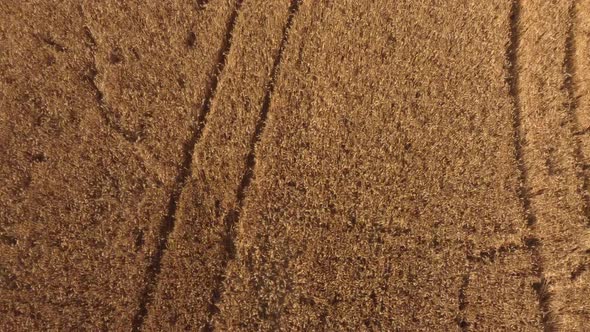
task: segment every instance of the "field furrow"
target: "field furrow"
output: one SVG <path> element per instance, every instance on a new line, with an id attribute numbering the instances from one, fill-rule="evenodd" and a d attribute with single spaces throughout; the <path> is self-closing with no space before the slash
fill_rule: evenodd
<path id="1" fill-rule="evenodd" d="M 5 1 L 0 4 L 1 71 L 0 134 L 0 330 L 61 330 L 84 329 L 129 330 L 138 307 L 149 264 L 157 253 L 161 225 L 181 166 L 183 145 L 188 140 L 215 68 L 232 6 L 226 0 L 216 0 L 202 8 L 183 1 L 144 4 L 116 2 L 40 2 Z"/>
<path id="2" fill-rule="evenodd" d="M 526 191 L 530 197 L 530 213 L 535 216 L 531 227 L 539 241 L 539 264 L 542 268 L 543 280 L 536 286 L 542 306 L 543 319 L 546 330 L 561 329 L 568 331 L 584 331 L 590 314 L 588 310 L 590 290 L 587 279 L 574 277 L 579 267 L 588 262 L 588 222 L 585 213 L 584 173 L 580 168 L 580 147 L 575 133 L 578 131 L 576 117 L 580 112 L 575 106 L 571 80 L 575 84 L 578 75 L 573 75 L 570 54 L 572 28 L 573 1 L 550 3 L 542 1 L 522 2 L 518 23 L 519 37 L 517 69 L 519 74 L 518 90 L 520 105 L 523 160 L 527 175 Z"/>
<path id="3" fill-rule="evenodd" d="M 196 121 L 193 125 L 193 132 L 190 138 L 184 145 L 184 156 L 182 166 L 176 180 L 168 203 L 168 207 L 165 218 L 160 227 L 159 240 L 146 274 L 146 279 L 143 291 L 140 300 L 139 309 L 134 317 L 133 330 L 138 331 L 143 327 L 148 308 L 153 300 L 155 288 L 159 282 L 159 276 L 161 269 L 162 259 L 168 247 L 169 238 L 174 229 L 178 207 L 178 203 L 187 181 L 191 176 L 192 165 L 194 157 L 194 150 L 201 137 L 206 124 L 207 116 L 210 111 L 213 96 L 216 92 L 219 80 L 219 76 L 223 73 L 227 60 L 227 56 L 231 47 L 231 38 L 234 31 L 238 13 L 240 9 L 241 1 L 237 1 L 232 10 L 232 15 L 228 21 L 224 39 L 219 54 L 219 60 L 212 75 L 211 82 L 208 89 L 205 94 L 205 98 L 201 109 Z"/>
<path id="4" fill-rule="evenodd" d="M 529 247 L 524 243 L 529 237 L 523 206 L 518 194 L 519 179 L 514 142 L 513 117 L 514 108 L 507 81 L 506 49 L 510 39 L 510 2 L 486 5 L 479 2 L 446 1 L 444 7 L 401 1 L 394 4 L 377 2 L 360 7 L 351 2 L 304 2 L 293 27 L 269 111 L 267 128 L 256 147 L 257 165 L 241 216 L 236 259 L 229 264 L 226 288 L 215 324 L 218 330 L 394 330 L 468 329 L 471 325 L 492 329 L 499 320 L 506 321 L 504 326 L 518 329 L 541 330 L 541 321 L 533 285 L 536 279 Z M 513 266 L 511 256 L 487 264 L 475 262 L 473 257 L 514 245 L 526 248 L 517 256 L 519 265 Z M 495 318 L 494 310 L 478 307 L 490 299 L 513 304 Z M 509 291 L 479 288 L 503 282 Z M 487 54 L 483 63 L 478 54 Z"/>
<path id="5" fill-rule="evenodd" d="M 210 329 L 210 321 L 217 311 L 217 303 L 222 294 L 226 263 L 233 257 L 235 221 L 239 216 L 242 198 L 250 177 L 254 156 L 249 150 L 261 130 L 265 109 L 273 83 L 272 78 L 276 69 L 285 27 L 290 14 L 289 3 L 282 1 L 271 1 L 265 2 L 245 1 L 242 5 L 232 37 L 232 47 L 228 55 L 228 61 L 212 103 L 205 130 L 194 151 L 191 176 L 180 199 L 176 226 L 171 236 L 164 259 L 159 283 L 146 325 L 146 329 L 168 329 L 174 326 L 196 329 Z M 264 29 L 251 22 L 260 22 Z"/>
<path id="6" fill-rule="evenodd" d="M 0 331 L 374 331 L 590 331 L 590 0 L 429 0 L 365 1 L 343 0 L 106 0 L 102 1 L 2 0 L 0 8 Z"/>

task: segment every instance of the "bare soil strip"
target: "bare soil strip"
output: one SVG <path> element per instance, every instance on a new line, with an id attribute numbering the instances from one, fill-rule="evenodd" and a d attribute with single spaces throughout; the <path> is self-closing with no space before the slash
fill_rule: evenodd
<path id="1" fill-rule="evenodd" d="M 304 2 L 293 26 L 269 111 L 266 129 L 256 147 L 256 168 L 238 228 L 236 259 L 229 263 L 224 292 L 214 324 L 218 330 L 418 330 L 493 329 L 501 326 L 512 329 L 541 330 L 541 321 L 532 283 L 536 280 L 526 239 L 531 238 L 518 194 L 519 178 L 514 148 L 513 105 L 508 86 L 502 78 L 506 76 L 506 49 L 510 36 L 510 4 L 452 1 L 439 8 L 410 1 L 377 2 L 360 6 L 345 2 Z M 502 308 L 489 308 L 491 302 L 509 304 Z M 506 288 L 481 288 L 501 284 Z"/>
<path id="2" fill-rule="evenodd" d="M 261 109 L 264 116 L 282 47 L 283 30 L 290 14 L 289 4 L 283 1 L 269 1 L 261 3 L 246 0 L 241 7 L 232 39 L 232 47 L 227 60 L 227 64 L 214 97 L 203 136 L 195 147 L 191 176 L 181 196 L 177 214 L 177 224 L 170 238 L 169 247 L 163 260 L 160 282 L 145 325 L 148 330 L 166 330 L 172 328 L 212 329 L 208 322 L 218 310 L 216 306 L 221 295 L 225 266 L 233 254 L 234 222 L 239 214 L 241 203 L 247 184 L 253 161 L 253 155 L 250 148 L 262 130 Z"/>
<path id="3" fill-rule="evenodd" d="M 111 2 L 83 6 L 67 2 L 57 4 L 44 2 L 33 4 L 11 1 L 0 3 L 1 72 L 0 129 L 0 280 L 0 325 L 3 330 L 65 330 L 82 329 L 129 330 L 138 307 L 149 263 L 160 240 L 160 227 L 182 160 L 182 147 L 191 132 L 191 120 L 201 107 L 212 70 L 216 65 L 231 9 L 227 1 L 217 0 L 202 8 L 183 2 L 137 6 L 131 3 Z M 120 133 L 136 133 L 140 140 Z M 116 125 L 105 120 L 104 111 Z"/>
<path id="4" fill-rule="evenodd" d="M 579 268 L 588 262 L 588 234 L 586 208 L 583 190 L 585 181 L 583 172 L 579 171 L 581 154 L 575 133 L 578 132 L 575 115 L 580 113 L 575 107 L 571 86 L 577 82 L 577 76 L 570 77 L 574 72 L 571 57 L 572 35 L 571 19 L 573 14 L 571 1 L 555 2 L 534 1 L 522 3 L 519 17 L 518 78 L 518 93 L 520 101 L 522 149 L 531 211 L 536 217 L 533 230 L 539 240 L 538 250 L 540 257 L 536 265 L 542 265 L 544 278 L 535 284 L 541 301 L 544 326 L 545 330 L 583 331 L 590 316 L 588 279 L 577 279 Z"/>

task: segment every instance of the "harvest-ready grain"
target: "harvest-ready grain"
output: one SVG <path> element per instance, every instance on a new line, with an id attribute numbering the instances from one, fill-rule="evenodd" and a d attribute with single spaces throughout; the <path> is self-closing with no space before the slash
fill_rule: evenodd
<path id="1" fill-rule="evenodd" d="M 379 2 L 359 6 L 353 1 L 338 2 L 304 2 L 294 22 L 272 100 L 265 129 L 255 149 L 256 161 L 253 181 L 238 222 L 237 257 L 230 262 L 216 325 L 218 330 L 360 330 L 433 330 L 467 329 L 472 325 L 484 330 L 498 328 L 498 321 L 506 327 L 532 330 L 541 328 L 541 317 L 533 285 L 539 280 L 533 268 L 528 228 L 518 189 L 521 185 L 514 144 L 514 106 L 507 80 L 506 49 L 510 39 L 510 3 L 447 1 L 443 7 L 413 1 Z M 492 301 L 508 306 L 500 311 L 489 306 Z M 504 278 L 505 273 L 519 276 Z"/>
<path id="2" fill-rule="evenodd" d="M 285 1 L 275 0 L 256 3 L 247 1 L 241 6 L 231 38 L 231 49 L 208 115 L 205 130 L 195 148 L 192 165 L 191 176 L 180 199 L 174 232 L 170 236 L 168 249 L 163 260 L 162 272 L 155 282 L 159 283 L 146 327 L 155 330 L 167 330 L 173 327 L 195 329 L 209 328 L 210 317 L 215 313 L 226 264 L 232 254 L 230 235 L 233 231 L 230 218 L 238 208 L 237 196 L 241 186 L 242 178 L 247 168 L 249 147 L 256 131 L 257 120 L 265 102 L 265 93 L 271 84 L 271 76 L 278 53 L 289 12 L 289 4 Z"/>
<path id="3" fill-rule="evenodd" d="M 16 1 L 0 0 L 0 330 L 275 331 L 587 331 L 590 318 L 590 121 L 588 87 L 590 76 L 590 0 L 541 1 L 411 0 L 390 1 L 312 0 Z"/>
<path id="4" fill-rule="evenodd" d="M 157 247 L 160 229 L 183 157 L 183 145 L 188 139 L 216 65 L 232 6 L 226 1 L 213 1 L 204 9 L 186 1 L 170 1 L 147 4 L 126 2 L 1 1 L 0 6 L 0 264 L 0 330 L 129 330 L 138 307 L 148 268 Z"/>

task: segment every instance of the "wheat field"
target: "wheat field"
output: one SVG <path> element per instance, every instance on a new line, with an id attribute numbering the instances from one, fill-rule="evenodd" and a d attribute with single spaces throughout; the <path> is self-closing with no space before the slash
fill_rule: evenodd
<path id="1" fill-rule="evenodd" d="M 103 1 L 3 0 L 0 4 L 0 331 L 182 331 L 590 331 L 590 96 L 590 0 L 492 0 L 364 0 L 223 0 Z"/>

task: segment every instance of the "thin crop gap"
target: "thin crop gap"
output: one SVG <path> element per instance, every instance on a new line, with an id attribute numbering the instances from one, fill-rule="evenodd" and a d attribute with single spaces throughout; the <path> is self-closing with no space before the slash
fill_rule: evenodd
<path id="1" fill-rule="evenodd" d="M 519 176 L 519 185 L 516 190 L 523 206 L 525 216 L 528 226 L 531 230 L 535 230 L 537 219 L 531 207 L 530 193 L 527 187 L 527 179 L 528 177 L 524 159 L 522 136 L 522 125 L 521 120 L 522 116 L 522 112 L 519 89 L 518 49 L 520 44 L 520 38 L 518 25 L 520 17 L 520 0 L 513 0 L 511 4 L 510 13 L 510 40 L 506 52 L 506 56 L 508 63 L 508 70 L 509 74 L 508 79 L 509 91 L 514 103 L 513 123 L 515 154 Z M 533 272 L 540 281 L 532 285 L 537 294 L 541 319 L 544 331 L 548 332 L 555 330 L 554 322 L 550 309 L 550 294 L 544 278 L 544 271 L 538 245 L 530 246 L 532 260 Z"/>
<path id="2" fill-rule="evenodd" d="M 479 251 L 479 254 L 468 253 L 467 258 L 469 262 L 481 264 L 489 264 L 494 263 L 497 259 L 501 259 L 507 257 L 512 254 L 524 250 L 530 250 L 535 246 L 539 245 L 539 240 L 535 237 L 528 237 L 524 239 L 522 244 L 516 243 L 510 243 L 504 244 L 500 246 L 494 247 L 487 247 Z"/>
<path id="3" fill-rule="evenodd" d="M 568 110 L 572 125 L 572 139 L 574 143 L 574 155 L 575 161 L 578 167 L 576 172 L 578 177 L 582 183 L 580 194 L 582 196 L 584 205 L 583 210 L 587 225 L 590 226 L 590 198 L 588 195 L 589 182 L 586 173 L 585 156 L 579 140 L 577 136 L 585 134 L 590 130 L 590 128 L 586 128 L 582 129 L 576 114 L 578 110 L 576 98 L 575 85 L 574 81 L 576 76 L 575 59 L 575 53 L 576 49 L 574 32 L 577 18 L 576 7 L 576 1 L 572 1 L 568 11 L 569 23 L 565 43 L 564 66 L 565 73 L 564 82 L 564 86 L 567 92 L 568 100 Z"/>
<path id="4" fill-rule="evenodd" d="M 465 311 L 468 305 L 467 295 L 466 293 L 469 286 L 470 280 L 470 271 L 463 276 L 461 285 L 458 292 L 458 304 L 459 314 L 456 319 L 457 324 L 459 328 L 460 328 L 462 332 L 468 332 L 470 324 L 465 316 Z"/>
<path id="5" fill-rule="evenodd" d="M 210 75 L 210 81 L 207 88 L 202 108 L 194 122 L 194 127 L 192 135 L 184 145 L 184 156 L 183 161 L 168 203 L 167 213 L 160 227 L 159 238 L 155 252 L 147 269 L 145 286 L 140 296 L 139 307 L 134 317 L 132 327 L 132 331 L 140 331 L 148 314 L 148 309 L 153 299 L 158 280 L 161 270 L 162 259 L 167 249 L 169 238 L 174 228 L 176 220 L 177 205 L 184 187 L 187 181 L 192 175 L 192 164 L 194 149 L 201 137 L 204 128 L 206 124 L 206 119 L 211 107 L 212 100 L 216 92 L 220 77 L 224 69 L 227 62 L 227 56 L 231 47 L 232 36 L 236 23 L 242 0 L 237 0 L 227 25 L 225 36 L 218 54 L 218 60 Z"/>
<path id="6" fill-rule="evenodd" d="M 206 7 L 210 1 L 211 0 L 196 0 L 195 3 L 197 9 L 202 9 Z"/>
<path id="7" fill-rule="evenodd" d="M 578 278 L 585 272 L 588 270 L 588 264 L 580 264 L 572 271 L 570 275 L 570 279 L 571 281 L 575 281 Z"/>
<path id="8" fill-rule="evenodd" d="M 64 52 L 68 49 L 65 46 L 55 40 L 51 35 L 47 34 L 35 34 L 34 36 L 38 38 L 38 39 L 54 49 L 59 52 Z"/>
<path id="9" fill-rule="evenodd" d="M 225 236 L 224 243 L 226 252 L 224 261 L 222 265 L 222 274 L 216 278 L 216 285 L 212 293 L 208 320 L 204 328 L 205 331 L 214 331 L 213 320 L 215 315 L 219 312 L 218 305 L 222 298 L 224 291 L 225 272 L 230 261 L 236 258 L 236 235 L 235 228 L 238 223 L 244 203 L 247 190 L 251 183 L 253 178 L 256 161 L 255 148 L 265 128 L 271 100 L 273 93 L 284 51 L 287 43 L 289 31 L 291 28 L 295 17 L 303 0 L 292 0 L 289 9 L 289 14 L 285 25 L 282 32 L 282 38 L 280 43 L 278 52 L 274 60 L 269 82 L 268 87 L 265 92 L 263 102 L 253 135 L 252 135 L 249 147 L 249 152 L 246 158 L 245 166 L 245 170 L 236 193 L 237 206 L 224 217 Z"/>
<path id="10" fill-rule="evenodd" d="M 107 126 L 123 137 L 127 141 L 134 144 L 140 140 L 140 135 L 132 131 L 124 129 L 111 115 L 114 114 L 111 108 L 106 101 L 104 92 L 102 90 L 98 85 L 96 78 L 98 74 L 98 67 L 96 63 L 96 56 L 95 54 L 97 46 L 97 42 L 92 32 L 88 26 L 84 26 L 83 31 L 85 36 L 88 40 L 88 46 L 92 52 L 92 61 L 89 66 L 86 78 L 94 92 L 95 98 L 98 104 L 100 114 Z M 79 10 L 83 11 L 82 6 Z"/>
<path id="11" fill-rule="evenodd" d="M 94 51 L 98 43 L 92 32 L 88 26 L 84 26 L 83 29 L 84 34 L 85 36 L 88 40 L 89 47 Z"/>
<path id="12" fill-rule="evenodd" d="M 90 65 L 88 76 L 88 80 L 93 90 L 94 90 L 95 98 L 98 104 L 101 116 L 105 122 L 107 126 L 111 128 L 116 132 L 121 135 L 124 139 L 131 143 L 137 143 L 140 139 L 140 135 L 132 131 L 124 129 L 118 122 L 109 115 L 113 113 L 105 98 L 104 93 L 99 87 L 96 81 L 96 77 L 98 74 L 98 70 L 94 59 Z"/>

